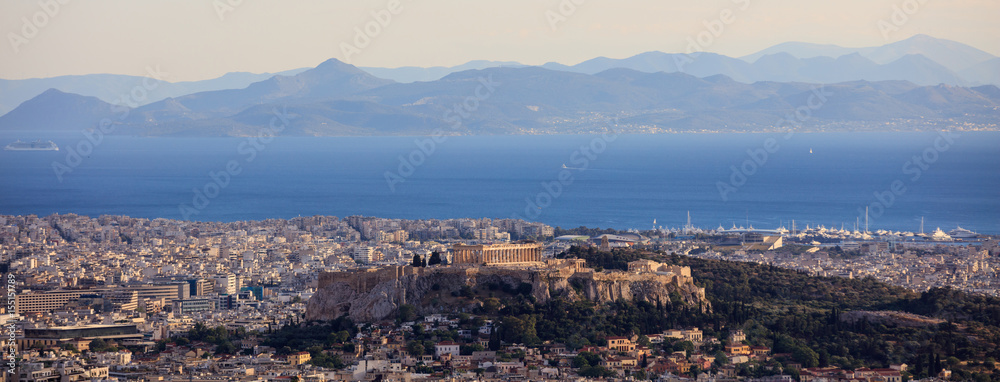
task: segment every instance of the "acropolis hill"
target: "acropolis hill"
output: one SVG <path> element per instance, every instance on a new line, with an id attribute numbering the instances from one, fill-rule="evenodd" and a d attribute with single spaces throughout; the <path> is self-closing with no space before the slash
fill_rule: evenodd
<path id="1" fill-rule="evenodd" d="M 704 289 L 695 285 L 688 267 L 673 266 L 645 260 L 629 263 L 629 271 L 598 271 L 585 267 L 585 261 L 580 259 L 550 259 L 544 261 L 471 263 L 427 267 L 395 266 L 338 272 L 324 272 L 319 275 L 319 289 L 308 302 L 306 318 L 312 320 L 331 320 L 346 314 L 355 321 L 370 322 L 390 318 L 402 304 L 413 304 L 421 314 L 464 311 L 470 312 L 483 302 L 475 295 L 462 297 L 461 292 L 466 285 L 473 290 L 485 290 L 492 285 L 508 285 L 512 289 L 526 289 L 522 283 L 530 286 L 530 295 L 540 302 L 561 297 L 571 300 L 583 298 L 601 303 L 619 300 L 657 302 L 667 305 L 672 304 L 671 294 L 675 293 L 683 303 L 710 309 Z"/>

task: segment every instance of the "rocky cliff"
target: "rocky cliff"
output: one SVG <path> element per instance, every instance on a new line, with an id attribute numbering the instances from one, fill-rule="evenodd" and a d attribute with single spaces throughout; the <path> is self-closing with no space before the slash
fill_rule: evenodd
<path id="1" fill-rule="evenodd" d="M 657 302 L 669 305 L 679 298 L 679 302 L 709 309 L 704 290 L 693 283 L 689 270 L 650 272 L 595 271 L 584 267 L 578 261 L 550 261 L 544 265 L 532 266 L 490 266 L 462 267 L 448 266 L 425 268 L 403 267 L 399 266 L 340 272 L 325 272 L 320 275 L 319 289 L 307 303 L 307 320 L 331 320 L 346 314 L 355 321 L 370 322 L 391 317 L 402 304 L 412 304 L 423 314 L 463 311 L 470 311 L 483 303 L 474 297 L 455 297 L 466 285 L 473 290 L 506 285 L 511 289 L 528 290 L 523 284 L 530 285 L 530 293 L 539 303 L 558 297 L 573 299 L 584 298 L 601 303 L 619 300 Z"/>

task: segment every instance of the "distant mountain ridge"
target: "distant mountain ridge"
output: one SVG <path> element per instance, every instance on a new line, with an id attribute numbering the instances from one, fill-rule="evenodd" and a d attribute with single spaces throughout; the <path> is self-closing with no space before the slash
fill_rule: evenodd
<path id="1" fill-rule="evenodd" d="M 950 40 L 935 38 L 927 35 L 919 34 L 903 40 L 877 47 L 855 48 L 849 48 L 826 44 L 817 44 L 801 42 L 790 42 L 779 44 L 752 54 L 740 58 L 748 62 L 754 62 L 763 56 L 779 53 L 787 53 L 797 58 L 830 57 L 834 58 L 850 54 L 857 54 L 879 64 L 886 64 L 908 55 L 920 54 L 956 73 L 996 57 L 988 53 L 973 47 Z"/>
<path id="2" fill-rule="evenodd" d="M 1000 86 L 1000 64 L 997 57 L 976 48 L 953 41 L 922 35 L 916 35 L 907 39 L 879 47 L 851 48 L 830 45 L 795 42 L 782 43 L 749 55 L 737 58 L 706 52 L 687 54 L 652 51 L 621 59 L 599 57 L 573 65 L 550 62 L 540 66 L 548 69 L 593 74 L 616 68 L 625 68 L 645 72 L 683 72 L 699 77 L 721 74 L 741 82 L 774 81 L 793 81 L 825 83 L 859 80 L 879 81 L 888 80 L 905 80 L 920 85 L 936 85 L 941 83 L 963 86 L 991 84 Z M 449 68 L 436 67 L 418 71 L 413 68 L 362 68 L 377 76 L 394 79 L 398 82 L 427 81 L 441 78 L 450 73 L 471 69 L 501 66 L 516 67 L 525 66 L 514 62 L 474 61 L 463 65 Z"/>
<path id="3" fill-rule="evenodd" d="M 988 124 L 1000 119 L 1000 89 L 990 84 L 973 88 L 946 85 L 922 86 L 906 81 L 850 80 L 824 85 L 793 81 L 760 81 L 748 84 L 721 74 L 697 76 L 678 72 L 648 72 L 616 67 L 593 74 L 548 69 L 543 67 L 493 67 L 452 73 L 436 81 L 405 83 L 379 78 L 351 65 L 332 59 L 292 76 L 275 76 L 240 89 L 215 90 L 169 98 L 116 114 L 111 105 L 96 98 L 50 90 L 26 102 L 0 118 L 0 130 L 59 130 L 88 128 L 104 117 L 114 117 L 115 133 L 142 136 L 247 136 L 261 134 L 262 129 L 274 123 L 276 109 L 289 116 L 279 134 L 306 136 L 365 135 L 427 135 L 438 129 L 449 134 L 526 134 L 606 131 L 613 123 L 628 131 L 752 131 L 788 129 L 777 122 L 805 105 L 819 103 L 800 124 L 811 129 L 896 129 L 907 130 Z M 861 61 L 865 58 L 850 54 L 837 59 L 815 58 L 828 66 L 844 60 Z M 649 54 L 645 59 L 651 66 L 670 60 L 661 54 Z M 703 54 L 696 57 L 726 67 L 719 55 Z M 920 56 L 907 56 L 898 60 L 926 61 Z M 767 60 L 788 60 L 788 55 L 779 55 Z"/>
<path id="4" fill-rule="evenodd" d="M 574 65 L 549 62 L 541 66 L 548 69 L 589 74 L 596 74 L 610 69 L 623 68 L 646 72 L 681 72 L 701 77 L 721 74 L 741 82 L 750 83 L 760 81 L 831 83 L 860 80 L 876 81 L 902 80 L 921 85 L 947 84 L 961 86 L 1000 85 L 1000 58 L 970 46 L 953 41 L 922 35 L 915 35 L 907 39 L 878 47 L 850 48 L 833 45 L 798 42 L 781 43 L 750 55 L 737 58 L 706 52 L 687 55 L 678 53 L 648 52 L 622 59 L 599 57 Z M 107 74 L 94 74 L 20 80 L 0 80 L 0 116 L 27 100 L 53 88 L 64 92 L 96 97 L 106 102 L 113 102 L 142 84 L 145 77 Z M 254 83 L 269 79 L 276 75 L 290 77 L 312 68 L 299 68 L 274 74 L 233 72 L 214 79 L 184 82 L 171 82 L 169 77 L 157 82 L 153 90 L 146 89 L 146 99 L 130 100 L 142 105 L 205 91 L 242 89 Z M 366 67 L 360 68 L 376 77 L 404 83 L 436 81 L 452 73 L 496 67 L 527 67 L 519 62 L 478 60 L 451 67 L 411 67 L 389 68 Z"/>
<path id="5" fill-rule="evenodd" d="M 67 93 L 54 89 L 50 89 L 37 96 L 24 102 L 12 111 L 0 117 L 0 129 L 19 130 L 76 131 L 94 127 L 101 118 L 112 116 L 116 110 L 114 106 L 95 97 Z"/>
<path id="6" fill-rule="evenodd" d="M 500 61 L 474 60 L 461 65 L 450 67 L 437 66 L 433 67 L 416 67 L 412 66 L 393 68 L 365 67 L 361 67 L 361 69 L 377 77 L 389 79 L 399 82 L 435 81 L 444 77 L 449 74 L 466 70 L 481 69 L 492 67 L 523 67 L 528 65 L 526 65 L 511 61 Z"/>
<path id="7" fill-rule="evenodd" d="M 19 105 L 49 89 L 55 89 L 65 92 L 95 97 L 109 103 L 126 96 L 130 96 L 133 89 L 141 86 L 145 95 L 145 99 L 131 99 L 141 105 L 158 101 L 166 98 L 212 90 L 244 88 L 252 83 L 264 80 L 275 75 L 294 75 L 309 68 L 301 68 L 275 73 L 261 73 L 231 72 L 217 78 L 199 81 L 171 82 L 169 75 L 152 83 L 143 76 L 105 74 L 72 75 L 44 78 L 14 80 L 0 79 L 0 115 L 5 114 Z M 153 85 L 151 90 L 144 86 L 144 82 L 149 85 Z"/>

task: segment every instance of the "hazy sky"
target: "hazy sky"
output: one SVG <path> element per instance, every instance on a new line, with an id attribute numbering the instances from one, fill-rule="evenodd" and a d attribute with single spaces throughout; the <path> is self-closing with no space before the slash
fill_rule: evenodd
<path id="1" fill-rule="evenodd" d="M 920 33 L 961 42 L 1000 56 L 1000 1 L 992 0 L 573 0 L 400 0 L 395 15 L 385 9 L 394 1 L 382 0 L 5 0 L 0 3 L 0 25 L 6 39 L 0 48 L 0 78 L 10 79 L 96 73 L 145 75 L 147 67 L 159 66 L 169 82 L 213 78 L 230 71 L 271 72 L 315 65 L 331 57 L 346 60 L 342 43 L 357 47 L 349 62 L 359 66 L 451 66 L 478 59 L 518 61 L 529 65 L 554 61 L 570 65 L 599 56 L 622 58 L 646 51 L 685 52 L 689 39 L 711 31 L 707 24 L 723 27 L 698 49 L 739 57 L 785 41 L 802 41 L 854 47 L 883 45 Z M 364 30 L 378 12 L 392 15 L 385 26 L 368 25 L 373 36 L 365 47 L 356 46 L 356 28 Z M 726 11 L 728 24 L 719 21 Z"/>

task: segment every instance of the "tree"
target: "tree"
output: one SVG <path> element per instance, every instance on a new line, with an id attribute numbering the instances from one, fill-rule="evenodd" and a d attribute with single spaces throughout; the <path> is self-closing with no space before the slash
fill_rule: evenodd
<path id="1" fill-rule="evenodd" d="M 91 341 L 89 346 L 90 351 L 97 352 L 102 352 L 107 351 L 108 345 L 103 339 L 98 338 Z"/>
<path id="2" fill-rule="evenodd" d="M 415 324 L 417 325 L 413 325 L 413 333 L 414 337 L 419 338 L 423 337 L 425 335 L 425 331 L 423 325 L 419 324 Z"/>
<path id="3" fill-rule="evenodd" d="M 491 331 L 490 338 L 488 344 L 488 348 L 492 351 L 496 351 L 500 349 L 501 343 L 500 336 L 498 328 L 493 327 Z"/>
<path id="4" fill-rule="evenodd" d="M 347 342 L 350 338 L 350 334 L 347 330 L 342 330 L 338 332 L 331 332 L 327 338 L 327 342 L 331 344 L 342 343 Z"/>
<path id="5" fill-rule="evenodd" d="M 573 358 L 572 362 L 573 368 L 582 368 L 588 366 L 596 366 L 600 365 L 601 359 L 599 355 L 589 352 L 580 352 L 577 356 Z"/>
<path id="6" fill-rule="evenodd" d="M 417 318 L 416 309 L 414 305 L 410 304 L 402 304 L 398 309 L 397 317 L 400 322 L 409 322 L 413 321 Z"/>
<path id="7" fill-rule="evenodd" d="M 673 351 L 685 351 L 686 355 L 690 356 L 694 351 L 694 344 L 690 341 L 678 341 L 673 344 Z"/>
<path id="8" fill-rule="evenodd" d="M 715 358 L 714 363 L 717 366 L 722 366 L 729 363 L 729 360 L 725 353 L 724 353 L 720 351 L 715 354 Z"/>
<path id="9" fill-rule="evenodd" d="M 817 353 L 808 347 L 804 346 L 798 346 L 793 350 L 792 355 L 794 359 L 800 363 L 804 367 L 816 367 L 819 363 L 819 357 Z"/>
<path id="10" fill-rule="evenodd" d="M 484 300 L 482 307 L 486 314 L 496 314 L 502 306 L 500 300 L 494 297 L 491 297 Z"/>
<path id="11" fill-rule="evenodd" d="M 412 266 L 415 267 L 421 267 L 422 261 L 421 256 L 418 254 L 414 254 L 414 256 L 412 262 Z"/>
<path id="12" fill-rule="evenodd" d="M 537 341 L 535 316 L 529 315 L 523 315 L 518 317 L 514 316 L 505 317 L 501 325 L 503 337 L 505 341 L 516 343 L 532 343 Z"/>
<path id="13" fill-rule="evenodd" d="M 637 345 L 643 346 L 648 348 L 652 347 L 652 346 L 647 336 L 643 335 L 640 335 L 637 341 Z"/>
<path id="14" fill-rule="evenodd" d="M 442 263 L 442 260 L 439 252 L 435 251 L 430 255 L 429 261 L 428 259 L 427 265 L 437 265 Z"/>
<path id="15" fill-rule="evenodd" d="M 618 374 L 602 366 L 585 366 L 578 371 L 579 376 L 597 378 L 606 377 L 612 377 Z"/>
<path id="16" fill-rule="evenodd" d="M 311 355 L 312 359 L 308 362 L 315 366 L 316 366 L 334 369 L 341 369 L 346 366 L 340 356 L 336 355 L 332 356 L 321 352 L 316 353 L 318 354 Z"/>
<path id="17" fill-rule="evenodd" d="M 486 349 L 480 343 L 475 343 L 470 345 L 462 345 L 460 348 L 460 355 L 472 355 L 473 352 L 482 351 Z"/>
<path id="18" fill-rule="evenodd" d="M 472 289 L 469 285 L 463 285 L 461 289 L 460 290 L 459 295 L 463 297 L 469 298 L 473 297 L 474 293 Z"/>
<path id="19" fill-rule="evenodd" d="M 227 341 L 216 347 L 216 354 L 234 354 L 238 351 L 236 348 L 231 342 Z"/>
<path id="20" fill-rule="evenodd" d="M 948 356 L 945 361 L 949 366 L 953 368 L 959 365 L 960 364 L 960 360 L 956 357 L 952 356 Z"/>
<path id="21" fill-rule="evenodd" d="M 633 374 L 633 377 L 637 380 L 649 380 L 649 378 L 645 370 L 640 370 Z"/>
<path id="22" fill-rule="evenodd" d="M 407 349 L 410 354 L 415 357 L 418 357 L 424 354 L 425 349 L 423 345 L 418 341 L 412 341 L 407 345 Z"/>

